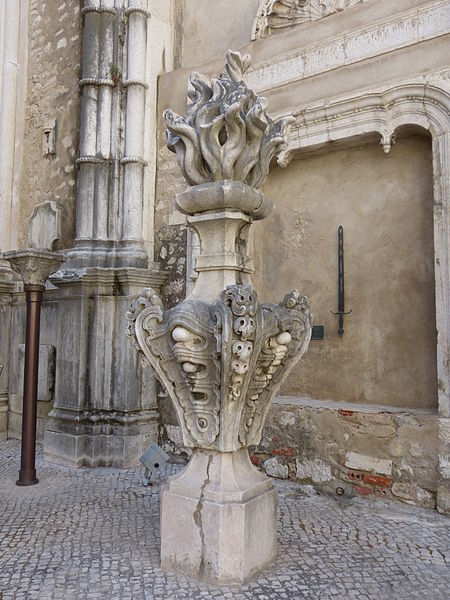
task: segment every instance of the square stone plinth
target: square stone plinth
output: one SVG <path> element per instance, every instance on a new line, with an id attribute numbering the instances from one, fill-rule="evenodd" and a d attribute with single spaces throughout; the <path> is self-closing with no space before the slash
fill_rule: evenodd
<path id="1" fill-rule="evenodd" d="M 161 566 L 167 570 L 181 572 L 195 578 L 220 583 L 241 583 L 261 570 L 273 560 L 276 554 L 276 519 L 277 497 L 271 481 L 251 465 L 246 448 L 232 453 L 197 452 L 183 472 L 171 479 L 162 491 L 161 520 Z"/>

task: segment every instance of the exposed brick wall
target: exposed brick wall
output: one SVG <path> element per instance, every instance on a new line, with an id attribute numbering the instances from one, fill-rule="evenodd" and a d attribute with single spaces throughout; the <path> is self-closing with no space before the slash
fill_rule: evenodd
<path id="1" fill-rule="evenodd" d="M 259 446 L 250 448 L 250 457 L 253 464 L 262 469 L 270 476 L 313 484 L 319 492 L 334 495 L 353 495 L 390 498 L 430 508 L 436 507 L 436 492 L 438 480 L 437 463 L 437 417 L 432 414 L 421 414 L 353 411 L 282 404 L 273 404 L 270 410 L 263 433 L 263 438 Z M 169 407 L 165 398 L 161 422 L 169 424 L 162 427 L 161 444 L 178 454 L 191 454 L 181 447 L 181 433 L 174 414 Z"/>

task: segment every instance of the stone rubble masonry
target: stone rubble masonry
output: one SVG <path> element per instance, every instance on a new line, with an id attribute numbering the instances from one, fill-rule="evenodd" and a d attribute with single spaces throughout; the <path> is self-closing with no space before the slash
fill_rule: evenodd
<path id="1" fill-rule="evenodd" d="M 81 57 L 80 0 L 67 0 L 63 2 L 42 2 L 38 0 L 30 0 L 28 11 L 28 55 L 27 74 L 28 78 L 25 115 L 23 163 L 20 182 L 19 235 L 19 247 L 26 245 L 28 221 L 35 205 L 47 201 L 55 201 L 62 211 L 61 226 L 61 237 L 55 249 L 71 247 L 74 238 L 77 170 L 75 164 L 78 149 L 80 97 L 78 87 L 78 79 Z M 56 153 L 44 156 L 43 149 L 44 127 L 52 120 L 56 120 Z"/>
<path id="2" fill-rule="evenodd" d="M 352 495 L 384 497 L 428 508 L 435 508 L 438 483 L 438 418 L 434 414 L 406 412 L 371 412 L 368 406 L 364 411 L 317 407 L 313 401 L 296 404 L 287 404 L 283 398 L 276 398 L 270 410 L 260 446 L 251 448 L 251 461 L 273 477 L 311 484 L 324 493 L 336 496 L 341 492 Z M 170 412 L 162 409 L 162 418 L 166 425 L 161 427 L 161 442 L 166 450 L 173 451 L 180 457 L 186 450 L 181 445 L 179 430 Z"/>

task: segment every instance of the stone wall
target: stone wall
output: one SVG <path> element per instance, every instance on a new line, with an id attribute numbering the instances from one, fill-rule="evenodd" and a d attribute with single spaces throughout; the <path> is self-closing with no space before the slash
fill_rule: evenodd
<path id="1" fill-rule="evenodd" d="M 38 0 L 30 0 L 28 12 L 28 37 L 27 94 L 25 100 L 24 150 L 20 187 L 19 230 L 18 240 L 20 248 L 26 244 L 28 220 L 36 204 L 55 199 L 62 211 L 62 233 L 58 248 L 70 248 L 74 238 L 77 171 L 75 163 L 78 150 L 80 97 L 78 87 L 81 52 L 81 21 L 79 0 L 66 0 L 62 2 L 42 2 Z M 51 125 L 56 120 L 56 146 L 54 154 L 43 155 L 44 128 Z"/>
<path id="2" fill-rule="evenodd" d="M 445 1 L 405 0 L 389 3 L 367 0 L 330 16 L 292 27 L 290 22 L 252 42 L 244 34 L 250 26 L 250 4 L 235 6 L 225 15 L 221 2 L 208 7 L 209 32 L 204 29 L 202 18 L 184 2 L 184 22 L 176 41 L 176 70 L 159 78 L 159 115 L 168 107 L 183 115 L 186 107 L 186 83 L 191 67 L 211 77 L 220 72 L 227 47 L 251 53 L 253 62 L 246 81 L 267 99 L 273 116 L 292 114 L 296 121 L 283 162 L 287 169 L 273 168 L 263 191 L 277 202 L 277 211 L 264 223 L 254 225 L 255 284 L 263 301 L 279 301 L 285 291 L 297 286 L 310 297 L 315 324 L 325 325 L 325 339 L 312 342 L 308 352 L 287 381 L 270 412 L 262 442 L 252 459 L 271 475 L 311 482 L 325 492 L 385 496 L 430 507 L 435 506 L 437 492 L 439 510 L 448 510 L 448 463 L 441 458 L 448 454 L 447 337 L 448 294 L 442 289 L 449 277 L 440 268 L 446 260 L 440 206 L 448 201 L 442 167 L 446 160 L 444 135 L 448 137 L 448 121 L 431 113 L 433 106 L 448 106 L 448 32 Z M 173 195 L 184 188 L 174 158 L 165 147 L 163 121 L 159 125 L 155 234 L 157 254 L 169 272 L 166 300 L 171 305 L 184 296 L 186 223 L 174 210 Z M 329 312 L 337 309 L 337 227 L 343 224 L 345 237 L 346 307 L 354 311 L 345 321 L 343 338 L 339 338 L 337 318 Z M 178 454 L 184 455 L 177 420 L 164 394 L 160 398 L 161 442 Z M 443 98 L 424 107 L 420 99 L 428 88 Z M 240 26 L 229 32 L 238 14 Z M 221 18 L 220 31 L 215 28 L 216 18 Z M 190 278 L 190 256 L 185 264 Z"/>
<path id="3" fill-rule="evenodd" d="M 332 495 L 356 495 L 388 498 L 435 509 L 438 481 L 438 418 L 432 411 L 414 411 L 390 412 L 378 406 L 370 408 L 365 405 L 356 405 L 312 400 L 307 398 L 280 397 L 275 399 L 268 416 L 260 446 L 251 449 L 251 461 L 270 476 L 311 484 L 321 493 Z M 161 442 L 166 450 L 185 459 L 190 452 L 182 446 L 180 428 L 172 411 L 165 402 L 160 402 L 164 425 L 161 429 Z"/>
<path id="4" fill-rule="evenodd" d="M 212 58 L 222 56 L 230 48 L 237 49 L 248 42 L 251 36 L 252 26 L 260 0 L 214 0 L 214 3 L 209 0 L 178 0 L 176 4 L 175 21 L 176 41 L 176 66 L 188 68 L 205 63 L 205 55 Z"/>

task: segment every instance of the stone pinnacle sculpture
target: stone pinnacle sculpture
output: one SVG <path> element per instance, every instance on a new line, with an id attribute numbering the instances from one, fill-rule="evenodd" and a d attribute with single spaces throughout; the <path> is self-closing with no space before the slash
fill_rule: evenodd
<path id="1" fill-rule="evenodd" d="M 197 280 L 192 292 L 183 302 L 165 312 L 159 294 L 148 288 L 133 302 L 127 315 L 130 321 L 129 334 L 150 363 L 174 404 L 182 431 L 184 444 L 193 449 L 192 460 L 181 473 L 169 479 L 161 498 L 161 561 L 162 567 L 220 583 L 241 582 L 268 564 L 276 555 L 276 493 L 269 478 L 251 465 L 247 447 L 259 443 L 270 403 L 291 369 L 307 349 L 311 334 L 311 316 L 307 300 L 295 290 L 285 295 L 280 304 L 261 304 L 251 283 L 252 260 L 247 253 L 247 241 L 252 222 L 266 217 L 273 211 L 274 203 L 257 190 L 267 177 L 271 159 L 282 150 L 291 119 L 271 120 L 265 112 L 266 101 L 247 88 L 242 78 L 250 63 L 250 57 L 228 51 L 226 68 L 218 78 L 210 80 L 198 73 L 191 73 L 188 97 L 191 103 L 184 118 L 166 110 L 168 148 L 176 153 L 180 168 L 190 188 L 175 197 L 176 205 L 201 238 L 201 252 L 196 262 Z"/>

